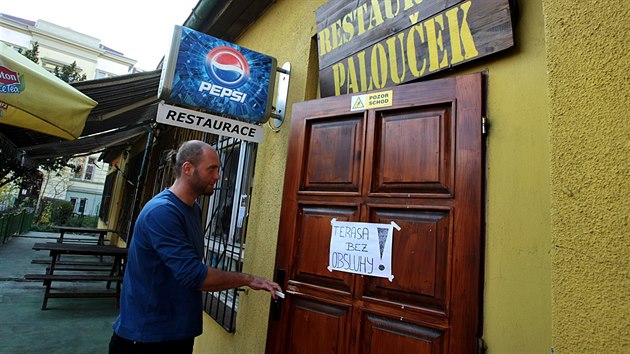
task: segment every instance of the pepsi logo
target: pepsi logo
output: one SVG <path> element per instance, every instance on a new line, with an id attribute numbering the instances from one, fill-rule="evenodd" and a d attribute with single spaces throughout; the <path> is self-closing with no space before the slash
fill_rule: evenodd
<path id="1" fill-rule="evenodd" d="M 249 64 L 243 55 L 237 50 L 231 47 L 224 46 L 220 46 L 214 48 L 207 53 L 205 63 L 207 73 L 221 85 L 232 88 L 242 85 L 248 78 L 250 73 Z"/>

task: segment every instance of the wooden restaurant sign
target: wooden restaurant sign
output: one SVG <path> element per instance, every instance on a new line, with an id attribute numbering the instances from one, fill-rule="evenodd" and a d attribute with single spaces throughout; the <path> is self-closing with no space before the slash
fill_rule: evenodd
<path id="1" fill-rule="evenodd" d="M 321 93 L 322 97 L 375 90 L 407 82 L 510 48 L 514 44 L 509 0 L 331 0 L 316 11 Z"/>

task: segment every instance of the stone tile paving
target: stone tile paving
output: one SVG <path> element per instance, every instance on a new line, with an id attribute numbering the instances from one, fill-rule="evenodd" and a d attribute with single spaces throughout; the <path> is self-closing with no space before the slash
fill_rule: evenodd
<path id="1" fill-rule="evenodd" d="M 23 275 L 29 273 L 43 273 L 46 265 L 35 265 L 30 263 L 33 258 L 46 258 L 48 254 L 32 250 L 32 245 L 36 242 L 53 242 L 54 234 L 38 233 L 31 232 L 24 235 L 11 238 L 4 244 L 0 244 L 0 354 L 40 353 L 45 354 L 78 354 L 83 353 L 90 354 L 107 353 L 107 346 L 112 332 L 111 326 L 118 313 L 115 304 L 115 299 L 49 299 L 47 310 L 41 311 L 44 289 L 41 282 L 23 281 Z M 65 288 L 71 285 L 61 284 Z"/>

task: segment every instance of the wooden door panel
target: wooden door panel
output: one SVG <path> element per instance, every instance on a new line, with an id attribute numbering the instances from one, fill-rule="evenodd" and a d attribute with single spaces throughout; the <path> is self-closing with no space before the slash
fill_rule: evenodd
<path id="1" fill-rule="evenodd" d="M 359 217 L 359 206 L 312 205 L 314 204 L 300 205 L 297 224 L 298 229 L 296 233 L 295 270 L 292 278 L 299 282 L 336 289 L 349 293 L 352 292 L 353 274 L 340 272 L 331 272 L 327 270 L 328 264 L 328 252 L 323 250 L 328 250 L 330 245 L 330 220 L 335 217 L 338 221 L 357 221 Z"/>
<path id="2" fill-rule="evenodd" d="M 371 301 L 392 301 L 421 309 L 426 309 L 433 313 L 444 314 L 447 307 L 448 261 L 449 255 L 451 215 L 450 209 L 401 209 L 392 207 L 388 208 L 370 208 L 370 222 L 381 223 L 389 223 L 394 220 L 401 228 L 401 232 L 394 232 L 392 248 L 392 272 L 395 276 L 392 282 L 385 278 L 369 277 L 363 277 L 363 289 L 362 296 L 372 299 Z"/>
<path id="3" fill-rule="evenodd" d="M 304 169 L 303 178 L 300 189 L 302 191 L 354 192 L 359 193 L 364 143 L 364 121 L 363 114 L 349 116 L 332 119 L 309 119 L 306 124 L 306 131 L 304 153 Z"/>
<path id="4" fill-rule="evenodd" d="M 287 342 L 288 353 L 318 354 L 327 353 L 331 354 L 344 353 L 347 351 L 348 331 L 350 319 L 348 307 L 342 307 L 297 297 L 293 302 L 290 320 L 288 335 L 286 338 Z"/>
<path id="5" fill-rule="evenodd" d="M 402 193 L 406 195 L 420 193 L 439 193 L 448 196 L 452 195 L 453 151 L 451 135 L 453 130 L 451 115 L 453 102 L 448 102 L 443 104 L 409 109 L 376 112 L 375 129 L 374 136 L 375 140 L 373 158 L 372 193 Z"/>
<path id="6" fill-rule="evenodd" d="M 364 313 L 361 320 L 362 325 L 361 334 L 359 338 L 360 344 L 360 354 L 436 354 L 444 352 L 445 340 L 445 332 L 439 329 L 429 327 L 401 321 L 400 318 L 392 318 Z"/>
<path id="7" fill-rule="evenodd" d="M 415 83 L 391 88 L 392 106 L 361 112 L 351 112 L 352 97 L 348 95 L 294 104 L 277 249 L 275 278 L 286 291 L 287 297 L 271 307 L 266 353 L 271 354 L 308 353 L 378 354 L 383 353 L 462 354 L 475 353 L 480 332 L 482 231 L 483 197 L 483 150 L 481 127 L 482 75 L 473 75 Z M 327 270 L 331 229 L 330 221 L 333 220 L 384 223 L 395 221 L 402 229 L 394 232 L 392 250 L 392 283 L 388 279 Z"/>

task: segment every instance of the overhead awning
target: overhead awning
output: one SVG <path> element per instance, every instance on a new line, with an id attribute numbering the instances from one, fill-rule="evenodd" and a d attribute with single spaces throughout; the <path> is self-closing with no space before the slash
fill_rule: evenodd
<path id="1" fill-rule="evenodd" d="M 70 150 L 76 154 L 87 154 L 123 144 L 131 144 L 136 141 L 139 137 L 147 133 L 150 127 L 146 125 L 139 126 L 122 129 L 117 129 L 104 133 L 90 136 L 73 141 L 69 141 L 58 143 L 53 143 L 43 144 L 25 148 L 24 150 L 31 158 L 38 159 L 52 158 L 66 155 Z"/>
<path id="2" fill-rule="evenodd" d="M 102 79 L 85 81 L 73 83 L 73 87 L 99 103 L 89 114 L 82 133 L 78 140 L 70 141 L 63 141 L 57 138 L 21 128 L 5 125 L 0 125 L 0 135 L 10 139 L 17 148 L 26 152 L 27 156 L 34 160 L 40 160 L 52 157 L 63 156 L 83 155 L 97 152 L 117 146 L 123 146 L 132 145 L 147 132 L 146 126 L 155 119 L 157 108 L 157 88 L 159 84 L 161 70 L 156 70 Z"/>
<path id="3" fill-rule="evenodd" d="M 69 140 L 75 140 L 82 134 L 87 117 L 91 111 L 98 103 L 3 43 L 0 43 L 0 102 L 0 123 L 30 130 Z"/>

